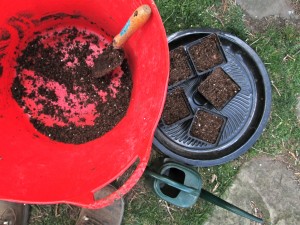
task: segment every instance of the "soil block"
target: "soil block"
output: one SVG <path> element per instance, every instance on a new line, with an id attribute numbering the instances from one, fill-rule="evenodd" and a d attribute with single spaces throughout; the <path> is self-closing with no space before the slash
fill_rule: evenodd
<path id="1" fill-rule="evenodd" d="M 192 74 L 190 67 L 189 68 L 188 58 L 185 51 L 183 46 L 181 46 L 171 51 L 170 52 L 170 72 L 169 81 L 168 85 L 171 86 L 175 84 L 185 80 L 189 78 Z"/>
<path id="2" fill-rule="evenodd" d="M 214 144 L 217 142 L 220 135 L 221 130 L 225 121 L 224 121 L 223 117 L 219 116 L 219 115 L 202 110 L 198 110 L 195 116 L 190 129 L 190 135 L 198 139 L 205 141 L 209 143 Z"/>
<path id="3" fill-rule="evenodd" d="M 202 72 L 213 68 L 218 65 L 223 64 L 221 63 L 225 62 L 218 39 L 217 35 L 213 34 L 201 39 L 191 46 L 189 48 L 189 53 L 196 69 L 198 72 Z"/>
<path id="4" fill-rule="evenodd" d="M 189 106 L 188 106 L 186 97 L 183 90 L 179 88 L 178 88 L 173 91 L 169 93 L 168 93 L 162 116 L 162 121 L 163 121 L 165 125 L 170 125 L 175 123 L 181 121 L 191 115 L 191 112 Z"/>
<path id="5" fill-rule="evenodd" d="M 114 71 L 99 79 L 95 78 L 92 72 L 93 68 L 93 60 L 100 54 L 101 46 L 106 46 L 107 39 L 83 29 L 80 30 L 75 27 L 69 27 L 62 30 L 50 30 L 43 33 L 38 33 L 19 54 L 17 58 L 16 74 L 11 90 L 14 98 L 22 109 L 27 113 L 33 126 L 41 133 L 54 140 L 66 143 L 81 144 L 95 139 L 103 135 L 115 127 L 118 122 L 125 116 L 130 100 L 132 85 L 131 75 L 127 61 L 125 59 L 121 67 Z"/>
<path id="6" fill-rule="evenodd" d="M 219 110 L 223 108 L 226 104 L 228 102 L 237 94 L 240 89 L 240 88 L 225 72 L 222 68 L 218 67 L 202 82 L 199 84 L 198 89 L 199 93 L 203 95 L 215 108 Z"/>

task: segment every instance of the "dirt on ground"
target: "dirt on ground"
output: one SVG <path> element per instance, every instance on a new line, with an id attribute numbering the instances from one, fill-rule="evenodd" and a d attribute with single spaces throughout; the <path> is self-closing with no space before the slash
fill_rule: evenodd
<path id="1" fill-rule="evenodd" d="M 245 12 L 245 18 L 244 16 L 246 26 L 252 31 L 250 32 L 259 33 L 264 33 L 268 28 L 272 27 L 276 27 L 281 28 L 285 27 L 289 25 L 295 26 L 296 29 L 300 30 L 300 19 L 286 19 L 276 16 L 271 16 L 260 19 L 255 19 Z"/>
<path id="2" fill-rule="evenodd" d="M 298 0 L 291 0 L 286 2 L 288 3 L 288 4 L 291 9 L 291 15 L 289 18 L 285 18 L 281 17 L 274 12 L 273 16 L 264 17 L 261 19 L 257 19 L 253 17 L 251 17 L 247 10 L 244 10 L 245 18 L 244 16 L 246 26 L 253 32 L 256 33 L 262 33 L 266 31 L 271 26 L 280 28 L 289 25 L 291 25 L 297 27 L 295 28 L 300 30 L 300 1 Z"/>

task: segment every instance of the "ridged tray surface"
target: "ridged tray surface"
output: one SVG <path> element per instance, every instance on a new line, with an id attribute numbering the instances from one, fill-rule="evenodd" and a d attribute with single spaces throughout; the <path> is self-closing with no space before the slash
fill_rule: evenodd
<path id="1" fill-rule="evenodd" d="M 187 134 L 193 118 L 182 123 L 178 123 L 167 127 L 160 123 L 157 128 L 154 140 L 154 146 L 167 155 L 171 157 L 189 164 L 199 166 L 207 166 L 221 164 L 233 159 L 248 150 L 255 142 L 261 134 L 265 126 L 270 113 L 271 101 L 271 88 L 269 78 L 266 70 L 262 62 L 255 52 L 244 42 L 238 38 L 230 34 L 218 31 L 213 31 L 218 35 L 223 52 L 227 61 L 220 66 L 240 88 L 240 91 L 220 110 L 215 109 L 212 104 L 197 92 L 197 86 L 211 73 L 209 72 L 198 76 L 189 57 L 189 62 L 193 72 L 194 76 L 186 81 L 171 87 L 169 91 L 178 87 L 183 88 L 187 97 L 194 114 L 200 107 L 226 117 L 226 123 L 221 135 L 219 142 L 215 144 L 210 144 L 204 141 L 200 141 Z M 169 35 L 169 48 L 172 50 L 182 45 L 186 47 L 190 43 L 196 40 L 204 37 L 212 33 L 212 31 L 198 30 L 188 30 Z"/>

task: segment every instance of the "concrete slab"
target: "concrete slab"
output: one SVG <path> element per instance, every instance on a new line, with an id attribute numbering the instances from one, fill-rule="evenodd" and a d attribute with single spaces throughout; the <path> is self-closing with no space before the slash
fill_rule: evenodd
<path id="1" fill-rule="evenodd" d="M 264 17 L 270 16 L 274 16 L 274 15 L 289 19 L 289 18 L 294 17 L 298 17 L 295 13 L 295 12 L 290 3 L 288 0 L 236 0 L 237 4 L 238 4 L 246 11 L 247 11 L 250 16 L 257 19 L 260 19 Z"/>
<path id="2" fill-rule="evenodd" d="M 256 216 L 261 217 L 265 220 L 265 224 L 280 225 L 286 225 L 299 224 L 300 218 L 300 187 L 298 182 L 292 171 L 287 169 L 287 165 L 283 163 L 270 158 L 259 158 L 246 163 L 241 169 L 236 179 L 225 195 L 223 199 Z M 205 225 L 217 225 L 221 224 L 236 225 L 254 225 L 255 223 L 234 214 L 218 207 L 216 207 L 212 213 L 212 217 L 208 219 Z"/>

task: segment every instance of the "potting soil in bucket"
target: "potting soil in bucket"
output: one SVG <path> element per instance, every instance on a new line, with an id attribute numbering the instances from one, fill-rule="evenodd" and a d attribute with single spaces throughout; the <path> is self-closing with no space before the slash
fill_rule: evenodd
<path id="1" fill-rule="evenodd" d="M 79 144 L 92 140 L 101 136 L 113 128 L 124 116 L 128 108 L 132 86 L 131 74 L 127 62 L 123 62 L 122 68 L 118 68 L 114 71 L 101 78 L 95 78 L 91 70 L 94 65 L 94 60 L 108 44 L 107 38 L 95 34 L 85 30 L 79 30 L 75 27 L 69 27 L 62 29 L 51 27 L 44 33 L 37 32 L 33 40 L 29 41 L 26 47 L 17 58 L 17 64 L 16 68 L 17 74 L 11 89 L 14 98 L 29 116 L 31 122 L 37 130 L 52 139 L 63 142 Z"/>
<path id="2" fill-rule="evenodd" d="M 167 40 L 162 22 L 154 2 L 149 0 L 128 2 L 118 1 L 53 1 L 41 2 L 32 0 L 25 3 L 21 1 L 1 1 L 0 32 L 0 120 L 2 143 L 0 150 L 0 180 L 3 184 L 9 179 L 15 185 L 0 185 L 0 199 L 13 201 L 33 203 L 49 203 L 66 202 L 90 208 L 97 208 L 106 206 L 129 191 L 141 176 L 148 162 L 153 135 L 161 113 L 167 86 L 169 65 Z M 94 61 L 111 42 L 113 37 L 121 30 L 129 17 L 140 4 L 149 4 L 152 10 L 152 15 L 146 25 L 135 33 L 124 46 L 125 59 L 120 67 L 100 78 L 95 78 L 92 73 Z M 117 192 L 99 199 L 94 199 L 94 193 L 122 176 L 133 165 L 137 166 L 120 186 Z"/>

